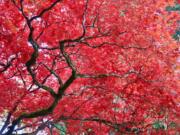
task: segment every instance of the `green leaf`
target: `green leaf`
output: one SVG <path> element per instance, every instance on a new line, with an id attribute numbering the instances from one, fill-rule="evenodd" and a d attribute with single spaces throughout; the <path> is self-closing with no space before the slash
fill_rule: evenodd
<path id="1" fill-rule="evenodd" d="M 176 40 L 179 40 L 180 38 L 180 30 L 176 30 L 175 34 L 173 34 L 173 38 Z"/>
<path id="2" fill-rule="evenodd" d="M 166 11 L 180 11 L 180 4 L 176 4 L 175 6 L 168 6 L 166 7 Z"/>
<path id="3" fill-rule="evenodd" d="M 54 127 L 59 130 L 60 135 L 66 135 L 66 127 L 64 123 L 60 124 L 56 123 L 58 124 L 54 124 Z"/>
<path id="4" fill-rule="evenodd" d="M 169 127 L 174 128 L 178 125 L 174 122 L 171 122 L 169 125 Z"/>
<path id="5" fill-rule="evenodd" d="M 164 122 L 157 121 L 155 122 L 154 122 L 152 126 L 153 126 L 153 128 L 158 130 L 161 129 L 165 129 L 165 127 L 163 123 Z"/>

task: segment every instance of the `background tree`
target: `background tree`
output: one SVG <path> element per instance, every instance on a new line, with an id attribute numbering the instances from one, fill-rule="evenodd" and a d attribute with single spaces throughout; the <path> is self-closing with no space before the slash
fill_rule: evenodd
<path id="1" fill-rule="evenodd" d="M 158 1 L 150 0 L 82 0 L 49 0 L 45 1 L 41 0 L 1 0 L 0 7 L 0 98 L 0 111 L 2 123 L 0 134 L 6 135 L 19 134 L 38 134 L 40 131 L 49 134 L 108 134 L 136 134 L 140 133 L 147 134 L 173 134 L 178 133 L 179 113 L 179 86 L 178 81 L 179 73 L 178 42 L 171 37 L 177 27 L 178 12 L 167 12 L 165 7 L 174 5 L 174 0 L 162 0 Z"/>

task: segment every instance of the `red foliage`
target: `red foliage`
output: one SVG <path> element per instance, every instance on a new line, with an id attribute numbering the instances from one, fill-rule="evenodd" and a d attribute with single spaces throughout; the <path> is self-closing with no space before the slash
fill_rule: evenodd
<path id="1" fill-rule="evenodd" d="M 166 7 L 174 4 L 174 0 L 161 0 L 157 1 L 151 0 L 88 0 L 45 0 L 14 0 L 8 1 L 2 0 L 0 4 L 0 113 L 2 117 L 8 115 L 2 128 L 0 134 L 13 134 L 17 129 L 16 125 L 22 126 L 29 125 L 30 131 L 37 132 L 43 130 L 48 133 L 53 132 L 57 135 L 58 129 L 52 128 L 57 123 L 66 125 L 66 132 L 74 134 L 114 134 L 125 133 L 162 134 L 166 133 L 173 134 L 178 132 L 178 126 L 180 114 L 179 101 L 180 103 L 179 90 L 179 59 L 178 55 L 179 51 L 178 44 L 180 43 L 172 38 L 173 33 L 177 27 L 178 13 L 165 11 Z M 160 120 L 162 125 L 153 124 Z M 173 127 L 170 125 L 176 123 Z"/>

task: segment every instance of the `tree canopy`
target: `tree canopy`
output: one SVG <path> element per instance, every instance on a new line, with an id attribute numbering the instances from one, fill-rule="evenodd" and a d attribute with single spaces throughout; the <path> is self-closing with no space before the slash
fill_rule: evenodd
<path id="1" fill-rule="evenodd" d="M 180 87 L 179 78 L 180 74 L 179 39 L 180 20 L 178 11 L 179 7 L 178 1 L 174 0 L 64 0 L 0 0 L 0 134 L 5 135 L 34 135 L 42 133 L 49 135 L 72 135 L 96 135 L 142 134 L 174 134 L 179 133 L 178 131 L 180 120 Z"/>

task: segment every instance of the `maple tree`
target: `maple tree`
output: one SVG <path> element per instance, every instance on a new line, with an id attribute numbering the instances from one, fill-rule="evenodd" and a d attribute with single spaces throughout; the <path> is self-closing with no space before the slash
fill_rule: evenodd
<path id="1" fill-rule="evenodd" d="M 179 59 L 178 55 L 179 51 L 179 42 L 171 37 L 179 27 L 177 22 L 179 18 L 178 12 L 167 11 L 174 5 L 175 0 L 161 0 L 157 1 L 151 0 L 58 0 L 0 0 L 0 113 L 1 119 L 0 134 L 6 135 L 17 134 L 37 134 L 41 132 L 45 134 L 85 134 L 89 135 L 94 134 L 107 134 L 111 135 L 116 134 L 173 134 L 178 133 L 179 113 L 179 104 L 180 100 L 178 79 L 179 75 Z"/>

